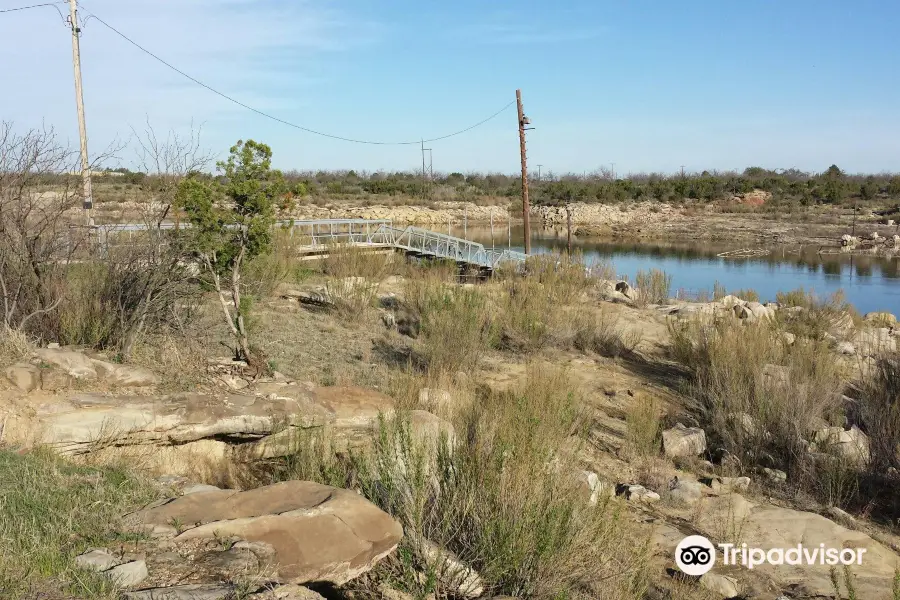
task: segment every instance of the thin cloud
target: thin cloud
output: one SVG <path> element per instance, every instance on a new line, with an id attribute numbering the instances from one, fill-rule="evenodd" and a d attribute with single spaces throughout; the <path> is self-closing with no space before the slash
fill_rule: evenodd
<path id="1" fill-rule="evenodd" d="M 461 27 L 452 33 L 453 37 L 467 41 L 486 44 L 556 44 L 583 41 L 597 38 L 602 36 L 605 28 L 599 27 L 586 28 L 552 27 L 542 24 L 521 21 L 521 16 L 512 18 L 508 15 L 499 15 L 487 22 L 474 23 Z"/>

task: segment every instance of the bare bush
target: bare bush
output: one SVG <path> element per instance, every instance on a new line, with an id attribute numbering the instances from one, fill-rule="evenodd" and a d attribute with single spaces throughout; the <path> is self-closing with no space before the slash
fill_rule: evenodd
<path id="1" fill-rule="evenodd" d="M 10 123 L 0 123 L 0 292 L 2 324 L 5 329 L 15 329 L 43 338 L 52 324 L 49 315 L 61 304 L 66 270 L 69 261 L 84 244 L 87 238 L 85 230 L 74 227 L 68 213 L 79 205 L 79 196 L 70 186 L 70 178 L 63 178 L 63 185 L 45 192 L 46 181 L 55 181 L 61 173 L 68 173 L 76 165 L 74 154 L 60 142 L 52 129 L 34 129 L 18 135 Z"/>
<path id="2" fill-rule="evenodd" d="M 637 305 L 644 307 L 649 304 L 664 304 L 668 301 L 670 294 L 672 280 L 672 276 L 659 269 L 652 269 L 648 272 L 641 270 L 637 272 L 635 280 L 637 291 Z"/>
<path id="3" fill-rule="evenodd" d="M 900 470 L 900 354 L 893 353 L 879 358 L 871 372 L 863 382 L 861 408 L 862 418 L 870 439 L 870 468 L 874 474 L 883 474 L 891 467 Z"/>

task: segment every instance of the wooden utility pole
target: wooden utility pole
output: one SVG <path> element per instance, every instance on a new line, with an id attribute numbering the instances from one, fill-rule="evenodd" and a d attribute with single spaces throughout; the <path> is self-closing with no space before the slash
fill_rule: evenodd
<path id="1" fill-rule="evenodd" d="M 77 0 L 69 0 L 70 9 L 69 24 L 71 29 L 76 100 L 80 139 L 80 151 L 83 185 L 83 208 L 85 212 L 88 227 L 93 225 L 92 211 L 93 207 L 91 171 L 88 155 L 87 137 L 83 99 L 80 57 L 80 45 L 79 40 L 80 30 L 77 19 Z"/>
<path id="2" fill-rule="evenodd" d="M 567 201 L 566 205 L 567 223 L 567 237 L 568 255 L 571 261 L 572 251 L 572 217 L 571 206 Z"/>
<path id="3" fill-rule="evenodd" d="M 528 182 L 525 127 L 530 122 L 524 114 L 521 94 L 521 90 L 516 90 L 517 108 L 519 128 L 520 150 L 522 176 L 522 195 L 523 209 L 524 231 L 524 242 L 525 254 L 529 256 L 531 247 L 530 238 L 530 205 L 528 193 Z"/>

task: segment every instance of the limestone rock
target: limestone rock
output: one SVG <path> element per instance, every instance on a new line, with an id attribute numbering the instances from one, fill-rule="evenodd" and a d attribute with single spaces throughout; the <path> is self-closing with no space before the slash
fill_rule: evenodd
<path id="1" fill-rule="evenodd" d="M 99 572 L 108 570 L 120 564 L 121 561 L 117 559 L 106 549 L 92 549 L 74 558 L 75 565 L 79 567 Z"/>
<path id="2" fill-rule="evenodd" d="M 47 348 L 36 350 L 36 355 L 42 362 L 57 368 L 71 376 L 77 379 L 93 380 L 97 379 L 98 375 L 94 360 L 79 352 L 68 350 Z"/>
<path id="3" fill-rule="evenodd" d="M 135 587 L 150 575 L 144 560 L 136 560 L 112 568 L 103 573 L 121 587 Z"/>
<path id="4" fill-rule="evenodd" d="M 885 583 L 892 580 L 895 570 L 900 567 L 900 556 L 865 533 L 848 529 L 818 514 L 763 504 L 753 504 L 736 493 L 725 496 L 709 496 L 702 499 L 699 505 L 695 523 L 700 532 L 710 537 L 733 543 L 747 542 L 748 546 L 757 547 L 767 551 L 773 548 L 795 548 L 801 543 L 806 548 L 819 548 L 822 543 L 827 548 L 866 548 L 862 565 L 853 565 L 854 586 L 860 598 L 878 598 L 884 595 Z M 828 568 L 817 565 L 774 565 L 764 564 L 753 569 L 773 579 L 781 589 L 792 588 L 792 596 L 801 598 L 834 597 Z M 723 524 L 730 524 L 734 531 L 723 531 Z"/>
<path id="5" fill-rule="evenodd" d="M 773 320 L 776 312 L 772 309 L 768 308 L 760 303 L 755 301 L 746 303 L 746 308 L 750 311 L 755 320 Z"/>
<path id="6" fill-rule="evenodd" d="M 23 420 L 11 420 L 5 432 L 12 440 L 45 444 L 62 453 L 77 454 L 93 451 L 99 443 L 114 443 L 125 446 L 140 445 L 178 445 L 205 439 L 234 437 L 245 441 L 264 437 L 279 429 L 321 427 L 333 417 L 327 410 L 312 403 L 309 398 L 290 400 L 285 399 L 269 400 L 250 396 L 232 395 L 221 397 L 187 393 L 155 398 L 138 396 L 118 397 L 95 394 L 82 394 L 38 406 L 32 418 Z"/>
<path id="7" fill-rule="evenodd" d="M 770 481 L 774 483 L 785 483 L 787 480 L 787 474 L 783 471 L 777 469 L 763 468 L 763 472 Z"/>
<path id="8" fill-rule="evenodd" d="M 744 306 L 747 302 L 733 295 L 726 295 L 719 301 L 724 305 L 730 308 L 736 306 Z"/>
<path id="9" fill-rule="evenodd" d="M 631 502 L 642 503 L 652 503 L 660 500 L 659 494 L 647 489 L 643 486 L 639 485 L 623 484 L 617 485 L 616 493 L 625 497 L 625 499 Z"/>
<path id="10" fill-rule="evenodd" d="M 403 533 L 399 523 L 359 495 L 351 491 L 304 481 L 289 481 L 242 492 L 220 491 L 179 497 L 158 507 L 145 509 L 133 516 L 143 524 L 167 524 L 175 521 L 192 525 L 176 537 L 175 542 L 201 538 L 234 537 L 249 541 L 269 544 L 274 550 L 278 582 L 300 584 L 311 581 L 325 581 L 341 585 L 367 571 L 395 549 Z"/>
<path id="11" fill-rule="evenodd" d="M 160 382 L 158 376 L 151 371 L 145 368 L 129 365 L 122 365 L 110 363 L 103 361 L 92 359 L 92 364 L 99 378 L 112 387 L 144 387 L 157 385 Z"/>
<path id="12" fill-rule="evenodd" d="M 678 479 L 670 486 L 669 497 L 673 500 L 691 506 L 697 503 L 702 496 L 702 487 L 699 482 L 682 479 Z"/>
<path id="13" fill-rule="evenodd" d="M 454 554 L 445 549 L 441 548 L 428 540 L 419 538 L 412 541 L 413 546 L 426 565 L 433 569 L 437 577 L 444 585 L 453 590 L 455 596 L 472 599 L 480 597 L 484 592 L 484 584 L 480 576 L 475 570 L 461 562 Z"/>
<path id="14" fill-rule="evenodd" d="M 183 489 L 182 495 L 189 495 L 199 493 L 203 493 L 217 491 L 222 491 L 221 489 L 215 486 L 204 484 L 196 484 L 188 486 Z"/>
<path id="15" fill-rule="evenodd" d="M 668 429 L 663 432 L 663 445 L 666 456 L 671 458 L 682 457 L 690 457 L 699 455 L 705 452 L 707 448 L 705 432 L 699 428 L 689 428 L 678 422 L 675 427 Z"/>
<path id="16" fill-rule="evenodd" d="M 33 365 L 26 363 L 18 363 L 4 369 L 4 374 L 7 379 L 20 390 L 27 393 L 35 390 L 41 388 L 41 376 L 40 369 Z"/>
<path id="17" fill-rule="evenodd" d="M 721 596 L 722 598 L 729 599 L 737 597 L 740 593 L 740 589 L 737 580 L 733 578 L 712 572 L 709 572 L 700 577 L 699 583 L 703 587 Z"/>
<path id="18" fill-rule="evenodd" d="M 869 457 L 869 440 L 867 435 L 854 425 L 850 430 L 845 430 L 841 427 L 827 427 L 815 432 L 814 440 L 818 447 L 825 449 L 834 449 L 841 455 L 861 465 L 867 464 Z"/>
<path id="19" fill-rule="evenodd" d="M 744 476 L 742 477 L 713 477 L 707 483 L 712 490 L 717 493 L 726 493 L 747 491 L 751 483 L 751 478 Z"/>

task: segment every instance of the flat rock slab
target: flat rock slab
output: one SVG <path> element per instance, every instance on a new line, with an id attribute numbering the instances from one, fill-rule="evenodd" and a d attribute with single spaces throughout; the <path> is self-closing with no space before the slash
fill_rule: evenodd
<path id="1" fill-rule="evenodd" d="M 269 544 L 274 550 L 279 582 L 300 584 L 312 581 L 326 581 L 341 585 L 367 571 L 395 549 L 402 536 L 402 527 L 389 515 L 354 492 L 310 482 L 290 481 L 243 492 L 212 491 L 183 496 L 165 504 L 136 513 L 134 517 L 143 525 L 157 525 L 178 522 L 190 528 L 175 538 L 176 542 L 199 538 L 220 538 L 232 536 L 248 541 Z"/>
<path id="2" fill-rule="evenodd" d="M 821 543 L 827 548 L 865 548 L 862 565 L 852 565 L 853 583 L 860 598 L 881 598 L 890 585 L 896 569 L 900 568 L 900 556 L 865 533 L 848 529 L 818 514 L 768 505 L 751 503 L 738 494 L 702 498 L 699 505 L 697 527 L 717 542 L 744 543 L 751 547 L 767 550 L 774 548 L 795 548 L 802 543 L 803 547 L 812 550 L 820 548 Z M 775 566 L 764 564 L 754 568 L 754 572 L 764 574 L 785 587 L 789 586 L 803 597 L 832 597 L 833 589 L 830 579 L 830 567 L 826 565 L 792 565 L 786 564 Z"/>

